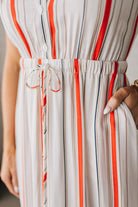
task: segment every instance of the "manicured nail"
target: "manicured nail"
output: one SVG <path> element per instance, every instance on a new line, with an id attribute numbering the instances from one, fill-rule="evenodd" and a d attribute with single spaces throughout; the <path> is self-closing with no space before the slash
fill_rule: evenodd
<path id="1" fill-rule="evenodd" d="M 19 189 L 18 186 L 14 186 L 14 191 L 17 193 L 19 193 Z"/>
<path id="2" fill-rule="evenodd" d="M 112 109 L 109 105 L 106 105 L 106 106 L 103 113 L 104 113 L 104 115 L 110 112 Z"/>

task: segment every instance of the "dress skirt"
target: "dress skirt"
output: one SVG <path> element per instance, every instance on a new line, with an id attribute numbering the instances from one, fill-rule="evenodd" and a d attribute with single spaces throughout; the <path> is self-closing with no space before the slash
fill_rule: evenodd
<path id="1" fill-rule="evenodd" d="M 120 88 L 130 84 L 126 76 L 126 71 L 128 66 L 126 61 L 100 61 L 85 59 L 50 59 L 22 58 L 20 59 L 20 70 L 16 108 L 15 126 L 16 138 L 16 158 L 21 207 L 137 207 L 138 203 L 138 140 L 136 132 L 136 126 L 130 110 L 124 102 L 113 112 L 106 115 L 102 113 L 109 98 Z"/>

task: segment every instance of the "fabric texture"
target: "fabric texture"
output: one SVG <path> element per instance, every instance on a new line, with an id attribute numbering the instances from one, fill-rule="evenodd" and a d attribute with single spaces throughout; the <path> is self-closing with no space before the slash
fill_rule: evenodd
<path id="1" fill-rule="evenodd" d="M 126 75 L 126 71 L 128 67 L 127 58 L 133 44 L 138 33 L 138 0 L 46 0 L 48 1 L 40 0 L 0 0 L 0 13 L 2 22 L 6 32 L 12 42 L 18 49 L 21 55 L 20 64 L 21 69 L 19 76 L 15 121 L 16 155 L 16 159 L 20 196 L 20 201 L 21 207 L 138 207 L 138 138 L 136 132 L 136 126 L 130 110 L 124 102 L 113 112 L 103 116 L 103 111 L 106 104 L 110 97 L 120 88 L 130 84 Z"/>

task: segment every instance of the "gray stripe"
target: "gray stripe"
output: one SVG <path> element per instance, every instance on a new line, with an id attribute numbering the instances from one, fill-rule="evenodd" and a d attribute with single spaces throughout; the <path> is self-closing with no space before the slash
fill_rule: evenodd
<path id="1" fill-rule="evenodd" d="M 133 6 L 134 2 L 134 0 L 132 0 L 132 3 L 129 15 L 127 23 L 127 27 L 122 41 L 122 45 L 119 56 L 118 55 L 117 61 L 118 61 L 121 55 L 123 48 L 125 38 L 127 33 L 129 21 L 131 16 Z"/>
<path id="2" fill-rule="evenodd" d="M 63 68 L 63 59 L 61 59 L 62 71 L 62 85 L 63 99 L 63 143 L 64 157 L 64 169 L 65 183 L 65 207 L 66 207 L 66 166 L 65 151 L 65 142 L 64 127 L 64 83 Z"/>
<path id="3" fill-rule="evenodd" d="M 94 126 L 94 130 L 95 144 L 95 151 L 96 161 L 97 175 L 97 180 L 98 194 L 99 207 L 100 207 L 100 200 L 99 185 L 99 179 L 98 170 L 98 166 L 97 151 L 97 141 L 96 136 L 97 138 L 96 129 L 96 125 L 97 111 L 98 103 L 99 95 L 101 80 L 101 76 L 103 68 L 103 62 L 102 60 L 102 65 L 99 78 L 98 89 L 97 95 L 96 106 L 95 111 Z"/>

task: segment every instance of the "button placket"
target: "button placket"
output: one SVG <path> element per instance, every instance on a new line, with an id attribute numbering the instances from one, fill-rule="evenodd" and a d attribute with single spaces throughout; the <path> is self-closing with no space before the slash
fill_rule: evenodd
<path id="1" fill-rule="evenodd" d="M 47 47 L 46 42 L 45 42 L 42 47 L 41 52 L 42 58 L 46 58 L 44 57 L 48 58 L 47 51 Z M 36 3 L 36 6 L 38 13 L 40 16 L 43 15 L 44 8 L 43 7 L 42 3 L 40 4 Z M 46 41 L 46 40 L 45 39 L 45 41 Z"/>
<path id="2" fill-rule="evenodd" d="M 42 147 L 43 145 L 42 149 L 43 153 L 42 154 L 42 160 L 43 164 L 42 165 L 43 167 L 42 172 L 43 170 L 42 175 L 43 175 L 42 179 L 43 193 L 42 191 L 43 195 L 43 207 L 46 207 L 47 201 L 47 181 L 46 177 L 47 173 L 47 150 L 48 146 L 46 145 L 48 145 L 47 140 L 48 142 L 47 132 L 46 134 L 47 130 L 47 110 L 48 112 L 46 105 L 47 107 L 47 99 L 45 103 L 44 98 L 48 99 L 47 98 L 47 92 L 48 88 L 45 87 L 45 83 L 44 78 L 46 74 L 44 73 L 47 71 L 43 70 L 41 72 L 40 70 L 41 76 L 40 82 L 41 86 L 41 96 L 42 112 L 41 116 L 42 122 Z"/>
<path id="3" fill-rule="evenodd" d="M 37 1 L 36 3 L 36 8 L 38 12 L 39 16 L 40 15 L 43 13 L 43 7 L 41 3 L 40 5 Z"/>

